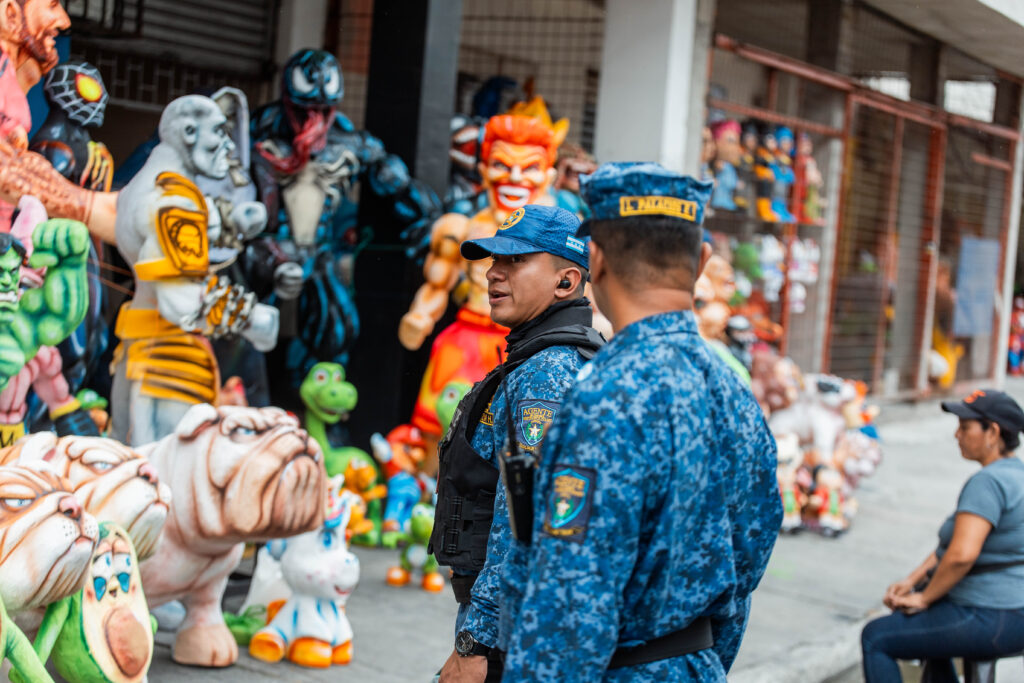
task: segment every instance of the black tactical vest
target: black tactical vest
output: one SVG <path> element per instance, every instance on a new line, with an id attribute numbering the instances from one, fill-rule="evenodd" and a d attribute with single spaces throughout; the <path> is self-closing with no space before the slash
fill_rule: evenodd
<path id="1" fill-rule="evenodd" d="M 475 430 L 501 382 L 501 366 L 493 370 L 464 397 L 458 406 L 445 436 L 439 445 L 439 466 L 434 526 L 428 547 L 440 564 L 478 573 L 484 568 L 499 470 L 478 454 L 471 445 Z M 504 372 L 508 374 L 538 352 L 553 346 L 575 346 L 583 358 L 590 359 L 605 342 L 596 330 L 582 323 L 537 329 L 536 335 L 515 345 L 504 363 Z M 567 309 L 551 316 L 551 323 L 579 320 L 582 311 Z"/>

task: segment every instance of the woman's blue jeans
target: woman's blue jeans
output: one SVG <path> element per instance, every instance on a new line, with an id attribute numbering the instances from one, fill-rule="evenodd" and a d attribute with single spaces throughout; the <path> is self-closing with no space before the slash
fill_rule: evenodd
<path id="1" fill-rule="evenodd" d="M 961 606 L 944 599 L 923 612 L 909 616 L 898 612 L 874 620 L 867 624 L 862 633 L 863 669 L 866 683 L 889 683 L 901 680 L 897 660 L 927 660 L 928 680 L 937 683 L 958 682 L 951 658 L 989 660 L 1024 652 L 1024 609 L 1006 610 Z"/>

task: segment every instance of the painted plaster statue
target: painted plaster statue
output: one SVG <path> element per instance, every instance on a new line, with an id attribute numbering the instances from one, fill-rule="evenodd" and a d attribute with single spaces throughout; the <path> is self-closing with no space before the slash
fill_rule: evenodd
<path id="1" fill-rule="evenodd" d="M 140 559 L 146 559 L 154 553 L 171 505 L 171 492 L 166 483 L 161 482 L 154 466 L 138 452 L 110 438 L 75 436 L 58 437 L 50 432 L 37 432 L 22 438 L 13 446 L 0 451 L 0 465 L 30 462 L 45 462 L 69 483 L 72 491 L 88 512 L 101 522 L 111 522 L 126 530 Z"/>
<path id="2" fill-rule="evenodd" d="M 421 587 L 428 592 L 440 592 L 444 586 L 444 580 L 439 571 L 439 566 L 434 555 L 428 552 L 427 547 L 434 522 L 434 507 L 426 503 L 418 503 L 413 508 L 410 520 L 409 542 L 402 551 L 399 565 L 389 568 L 386 578 L 388 584 L 394 586 L 404 586 L 410 582 L 414 570 L 421 572 Z"/>
<path id="3" fill-rule="evenodd" d="M 835 537 L 849 528 L 849 522 L 845 514 L 845 501 L 841 491 L 842 487 L 842 476 L 834 467 L 822 465 L 815 468 L 814 476 L 814 485 L 809 496 L 808 507 L 815 518 L 821 533 L 826 536 Z"/>
<path id="4" fill-rule="evenodd" d="M 479 117 L 456 114 L 451 120 L 449 158 L 450 163 L 449 184 L 444 199 L 444 209 L 446 213 L 459 213 L 467 216 L 476 214 L 486 203 L 486 196 L 481 185 L 481 178 L 478 168 L 480 151 L 486 120 Z"/>
<path id="5" fill-rule="evenodd" d="M 348 550 L 346 533 L 355 503 L 358 499 L 343 489 L 331 498 L 323 524 L 320 528 L 295 537 L 271 541 L 267 546 L 269 554 L 280 562 L 280 570 L 291 594 L 279 609 L 271 610 L 269 624 L 254 635 L 249 644 L 249 652 L 254 658 L 269 662 L 278 662 L 285 658 L 302 667 L 327 668 L 333 664 L 344 665 L 351 662 L 353 632 L 345 612 L 346 602 L 359 581 L 360 569 L 358 558 Z"/>
<path id="6" fill-rule="evenodd" d="M 374 456 L 381 465 L 387 480 L 388 497 L 383 517 L 381 543 L 388 547 L 394 547 L 409 534 L 409 524 L 413 508 L 427 493 L 434 490 L 434 482 L 419 470 L 426 458 L 426 443 L 420 430 L 412 425 L 401 425 L 390 431 L 386 438 L 376 433 L 370 438 Z"/>
<path id="7" fill-rule="evenodd" d="M 136 446 L 168 435 L 192 405 L 215 402 L 220 384 L 218 367 L 208 338 L 239 334 L 261 351 L 272 349 L 277 340 L 278 312 L 274 307 L 256 302 L 254 294 L 215 273 L 220 264 L 212 263 L 209 230 L 210 208 L 194 180 L 199 175 L 222 179 L 230 171 L 229 155 L 234 146 L 225 128 L 226 118 L 214 100 L 192 94 L 172 101 L 164 111 L 159 125 L 160 141 L 136 176 L 121 190 L 118 200 L 117 239 L 119 252 L 132 267 L 137 282 L 134 298 L 122 306 L 117 319 L 116 334 L 122 340 L 114 355 L 115 372 L 112 393 L 113 437 Z"/>
<path id="8" fill-rule="evenodd" d="M 371 528 L 367 534 L 358 534 L 355 543 L 374 546 L 379 542 L 382 510 L 382 499 L 386 490 L 376 461 L 364 450 L 353 446 L 336 446 L 331 443 L 327 428 L 348 419 L 348 415 L 356 406 L 358 396 L 356 388 L 346 380 L 344 368 L 338 363 L 320 362 L 312 367 L 300 387 L 300 395 L 305 406 L 304 425 L 310 436 L 318 442 L 323 453 L 327 476 L 344 475 L 347 488 L 356 493 L 366 502 L 365 516 L 371 521 Z"/>
<path id="9" fill-rule="evenodd" d="M 823 178 L 813 154 L 813 143 L 808 133 L 802 132 L 798 135 L 797 152 L 794 171 L 799 191 L 794 198 L 798 222 L 806 224 L 816 224 L 822 222 L 822 200 L 821 193 L 824 182 Z"/>
<path id="10" fill-rule="evenodd" d="M 11 615 L 58 601 L 78 591 L 84 581 L 98 536 L 98 526 L 94 517 L 85 511 L 62 478 L 45 464 L 30 463 L 0 467 L 0 598 Z"/>
<path id="11" fill-rule="evenodd" d="M 769 222 L 777 222 L 781 220 L 779 215 L 775 212 L 772 199 L 776 180 L 775 170 L 776 166 L 775 154 L 778 148 L 774 132 L 767 126 L 763 125 L 754 157 L 754 175 L 756 179 L 756 197 L 755 214 L 760 219 Z"/>
<path id="12" fill-rule="evenodd" d="M 0 665 L 5 658 L 10 664 L 12 670 L 10 675 L 12 679 L 16 676 L 34 683 L 53 683 L 53 679 L 49 674 L 33 648 L 31 643 L 21 630 L 8 615 L 2 601 L 0 601 Z"/>
<path id="13" fill-rule="evenodd" d="M 23 195 L 30 194 L 40 198 L 51 216 L 79 220 L 87 224 L 94 236 L 108 243 L 114 243 L 114 225 L 116 214 L 116 193 L 89 190 L 63 177 L 44 156 L 28 150 L 27 132 L 31 127 L 30 113 L 25 94 L 46 74 L 57 66 L 59 60 L 55 43 L 57 33 L 70 27 L 70 22 L 62 4 L 46 0 L 1 0 L 0 5 L 0 226 L 9 226 L 14 206 Z"/>
<path id="14" fill-rule="evenodd" d="M 797 482 L 797 471 L 803 460 L 803 455 L 798 436 L 794 434 L 784 434 L 777 437 L 777 451 L 778 455 L 777 476 L 783 507 L 783 516 L 781 526 L 781 532 L 794 532 L 802 528 L 802 511 L 807 502 L 807 496 L 803 492 Z"/>
<path id="15" fill-rule="evenodd" d="M 33 646 L 42 660 L 51 659 L 58 673 L 69 683 L 141 683 L 145 681 L 153 653 L 153 629 L 139 572 L 138 560 L 128 533 L 114 523 L 102 522 L 99 526 L 99 539 L 92 556 L 84 586 L 74 594 L 48 606 Z"/>
<path id="16" fill-rule="evenodd" d="M 712 126 L 716 151 L 714 166 L 715 187 L 712 193 L 711 204 L 713 208 L 734 211 L 747 206 L 746 197 L 742 194 L 744 187 L 738 173 L 737 168 L 741 162 L 742 149 L 740 141 L 741 130 L 739 123 L 733 120 L 723 120 Z"/>
<path id="17" fill-rule="evenodd" d="M 578 145 L 564 142 L 559 148 L 556 169 L 558 173 L 554 186 L 557 205 L 575 213 L 582 219 L 590 218 L 590 210 L 580 196 L 579 176 L 592 174 L 598 168 L 595 158 Z"/>
<path id="18" fill-rule="evenodd" d="M 736 203 L 740 208 L 744 208 L 752 215 L 756 215 L 758 192 L 763 188 L 758 183 L 758 179 L 755 170 L 759 137 L 758 125 L 754 122 L 748 121 L 742 124 L 741 133 L 741 147 L 740 160 L 737 167 L 739 195 L 743 198 Z"/>
<path id="19" fill-rule="evenodd" d="M 50 108 L 48 116 L 31 140 L 30 149 L 41 154 L 67 179 L 88 190 L 107 192 L 111 187 L 114 169 L 113 158 L 103 143 L 92 140 L 90 131 L 103 125 L 108 94 L 98 69 L 86 62 L 72 61 L 58 65 L 46 75 L 43 89 Z M 62 373 L 68 381 L 71 394 L 83 389 L 98 369 L 100 360 L 107 348 L 107 324 L 103 315 L 105 295 L 100 270 L 102 243 L 91 244 L 89 263 L 89 310 L 86 318 L 70 337 L 60 344 Z"/>
<path id="20" fill-rule="evenodd" d="M 42 409 L 48 411 L 50 420 L 60 434 L 98 434 L 94 424 L 73 395 L 63 371 L 63 358 L 58 348 L 50 342 L 39 346 L 0 392 L 0 446 L 9 445 L 26 432 L 26 420 L 33 418 L 28 414 L 30 390 L 34 392 Z M 94 310 L 94 303 L 89 297 L 92 290 L 88 277 L 86 257 L 90 252 L 88 233 L 81 224 L 74 224 L 76 237 L 71 253 L 54 268 L 33 268 L 28 264 L 22 265 L 18 274 L 21 287 L 15 287 L 15 292 L 35 292 L 26 303 L 42 291 L 44 305 L 67 303 L 68 307 L 64 331 L 64 338 L 82 328 L 75 321 L 80 321 Z M 23 252 L 21 260 L 32 262 L 36 246 L 33 236 L 38 226 L 47 224 L 45 211 L 36 198 L 26 195 L 19 200 L 17 216 L 9 234 L 0 239 L 0 245 L 14 236 L 13 248 L 8 259 L 15 259 L 19 249 Z M 38 313 L 23 320 L 11 321 L 11 331 L 24 337 L 23 324 L 41 318 Z M 59 306 L 48 313 L 59 315 Z M 63 297 L 65 301 L 49 298 L 53 296 Z M 31 343 L 24 350 L 31 351 Z"/>
<path id="21" fill-rule="evenodd" d="M 278 388 L 296 390 L 315 361 L 344 362 L 360 327 L 352 293 L 352 273 L 355 255 L 364 242 L 355 222 L 356 206 L 347 197 L 356 181 L 390 203 L 395 219 L 413 235 L 418 235 L 440 211 L 440 201 L 429 187 L 411 178 L 405 164 L 395 155 L 387 154 L 380 140 L 364 131 L 358 131 L 337 108 L 344 94 L 342 73 L 335 57 L 326 51 L 303 49 L 291 56 L 283 68 L 281 99 L 255 111 L 252 122 L 253 174 L 269 213 L 268 236 L 251 244 L 247 257 L 250 283 L 268 283 L 257 292 L 281 308 L 282 342 L 269 366 L 280 368 Z M 286 274 L 298 264 L 304 277 L 286 283 Z"/>
<path id="22" fill-rule="evenodd" d="M 499 362 L 498 348 L 504 348 L 508 329 L 491 321 L 485 273 L 489 267 L 489 261 L 465 261 L 458 250 L 464 240 L 493 236 L 509 215 L 526 204 L 555 204 L 549 190 L 557 174 L 553 166 L 561 137 L 542 118 L 500 114 L 487 122 L 479 167 L 488 198 L 488 207 L 471 217 L 455 214 L 444 214 L 432 227 L 429 253 L 424 264 L 424 283 L 417 292 L 408 312 L 401 318 L 398 338 L 407 349 L 414 350 L 421 347 L 447 309 L 449 296 L 453 295 L 460 305 L 455 321 L 435 338 L 411 422 L 435 443 L 440 438 L 440 427 L 435 411 L 437 399 L 442 389 L 452 381 L 477 382 Z"/>
<path id="23" fill-rule="evenodd" d="M 233 664 L 238 655 L 237 644 L 222 618 L 221 603 L 228 576 L 240 562 L 245 543 L 295 536 L 322 526 L 327 489 L 320 448 L 300 427 L 295 418 L 276 408 L 215 407 L 203 403 L 189 409 L 172 434 L 157 442 L 138 449 L 152 463 L 171 490 L 175 501 L 154 555 L 142 563 L 141 570 L 150 608 L 175 599 L 183 602 L 187 613 L 177 632 L 172 655 L 178 663 L 210 667 L 223 667 Z"/>
<path id="24" fill-rule="evenodd" d="M 780 222 L 789 223 L 794 222 L 796 219 L 788 209 L 790 190 L 795 180 L 792 157 L 794 150 L 794 137 L 792 131 L 784 126 L 780 126 L 775 129 L 774 136 L 777 147 L 773 151 L 773 162 L 772 169 L 774 176 L 772 191 L 771 209 L 777 215 Z"/>
<path id="25" fill-rule="evenodd" d="M 812 451 L 810 457 L 813 464 L 831 464 L 840 437 L 846 429 L 846 422 L 842 412 L 842 406 L 858 397 L 852 384 L 834 376 L 809 374 L 804 376 L 804 390 L 797 402 L 784 409 L 774 411 L 767 422 L 775 434 L 793 433 L 799 437 L 802 446 Z"/>

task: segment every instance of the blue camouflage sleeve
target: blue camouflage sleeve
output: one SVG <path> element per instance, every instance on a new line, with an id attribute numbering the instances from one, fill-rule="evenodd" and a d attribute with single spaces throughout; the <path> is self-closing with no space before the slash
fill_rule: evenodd
<path id="1" fill-rule="evenodd" d="M 556 414 L 573 372 L 571 368 L 547 365 L 544 361 L 551 354 L 543 354 L 525 365 L 507 379 L 508 389 L 498 388 L 504 395 L 494 399 L 494 453 L 500 458 L 508 449 L 507 413 L 510 409 L 518 447 L 522 451 L 538 451 Z M 501 571 L 513 540 L 510 525 L 505 485 L 499 481 L 495 499 L 492 524 L 488 542 L 486 564 L 476 580 L 472 593 L 472 603 L 464 625 L 477 641 L 492 647 L 497 644 L 500 611 Z"/>
<path id="2" fill-rule="evenodd" d="M 744 387 L 735 386 L 731 396 L 725 396 L 722 405 L 732 405 L 733 409 L 723 412 L 728 423 L 719 432 L 719 446 L 724 457 L 718 460 L 728 468 L 724 474 L 726 502 L 733 531 L 732 538 L 736 583 L 733 613 L 713 619 L 716 652 L 727 672 L 737 653 L 748 616 L 751 595 L 765 572 L 781 524 L 782 510 L 776 477 L 777 455 L 776 443 L 755 400 Z"/>
<path id="3" fill-rule="evenodd" d="M 505 681 L 559 681 L 563 683 L 600 681 L 618 641 L 621 597 L 638 552 L 644 467 L 639 448 L 642 421 L 614 415 L 623 405 L 622 395 L 612 398 L 599 392 L 571 392 L 545 446 L 535 499 L 535 523 L 523 601 L 506 660 Z"/>

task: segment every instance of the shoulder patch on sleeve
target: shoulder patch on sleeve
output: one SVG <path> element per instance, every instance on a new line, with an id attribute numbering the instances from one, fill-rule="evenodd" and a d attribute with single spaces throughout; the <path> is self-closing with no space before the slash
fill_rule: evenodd
<path id="1" fill-rule="evenodd" d="M 543 532 L 550 537 L 582 543 L 588 526 L 596 478 L 596 473 L 594 469 L 562 464 L 555 464 L 552 477 L 552 487 L 545 508 Z"/>
<path id="2" fill-rule="evenodd" d="M 528 451 L 533 452 L 537 450 L 553 420 L 560 405 L 558 402 L 533 399 L 525 399 L 518 402 L 515 417 L 515 422 L 517 429 L 517 437 L 522 448 Z"/>

